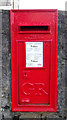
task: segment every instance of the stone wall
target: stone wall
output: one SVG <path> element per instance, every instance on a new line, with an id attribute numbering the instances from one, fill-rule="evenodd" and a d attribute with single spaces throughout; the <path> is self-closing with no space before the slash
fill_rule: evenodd
<path id="1" fill-rule="evenodd" d="M 0 99 L 1 105 L 0 109 L 1 111 L 2 119 L 8 118 L 12 118 L 14 120 L 14 119 L 19 120 L 22 118 L 40 118 L 42 120 L 43 117 L 44 120 L 48 120 L 48 118 L 61 118 L 66 119 L 67 115 L 67 101 L 66 103 L 67 97 L 67 82 L 66 78 L 67 79 L 66 75 L 67 58 L 67 52 L 66 47 L 67 49 L 67 43 L 66 41 L 67 37 L 66 32 L 67 34 L 67 23 L 66 21 L 67 17 L 67 13 L 62 11 L 58 11 L 58 69 L 57 86 L 57 112 L 51 112 L 53 113 L 45 112 L 12 112 L 11 107 L 11 103 L 12 105 L 11 100 L 11 48 L 10 44 L 11 46 L 10 33 L 10 11 L 1 11 L 0 14 L 2 17 L 2 27 L 1 31 L 2 35 L 2 47 L 1 45 L 2 49 L 1 51 L 2 53 L 2 78 L 1 80 L 2 84 L 0 88 L 1 88 L 2 92 Z M 1 41 L 1 37 L 0 39 Z"/>

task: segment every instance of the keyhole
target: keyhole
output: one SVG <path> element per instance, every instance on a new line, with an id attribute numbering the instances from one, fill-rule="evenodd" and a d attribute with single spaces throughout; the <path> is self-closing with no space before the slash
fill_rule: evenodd
<path id="1" fill-rule="evenodd" d="M 26 77 L 26 73 L 25 71 L 25 75 Z"/>

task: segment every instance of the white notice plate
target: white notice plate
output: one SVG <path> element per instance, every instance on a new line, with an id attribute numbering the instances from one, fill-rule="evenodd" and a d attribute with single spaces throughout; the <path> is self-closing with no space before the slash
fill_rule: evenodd
<path id="1" fill-rule="evenodd" d="M 43 67 L 43 42 L 25 42 L 26 44 L 26 67 Z"/>

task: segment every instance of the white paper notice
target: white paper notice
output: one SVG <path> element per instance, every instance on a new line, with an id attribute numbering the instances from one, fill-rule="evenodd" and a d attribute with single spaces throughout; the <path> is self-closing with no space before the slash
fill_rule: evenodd
<path id="1" fill-rule="evenodd" d="M 43 42 L 26 42 L 26 67 L 43 67 Z"/>

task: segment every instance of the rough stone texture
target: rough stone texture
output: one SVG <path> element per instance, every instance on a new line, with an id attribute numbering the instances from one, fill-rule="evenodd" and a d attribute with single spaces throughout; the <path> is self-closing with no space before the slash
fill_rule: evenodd
<path id="1" fill-rule="evenodd" d="M 57 99 L 58 103 L 58 108 L 60 115 L 61 117 L 61 115 L 64 116 L 65 114 L 64 110 L 65 106 L 65 58 L 64 60 L 65 56 L 65 12 L 63 12 L 59 11 L 58 20 L 58 79 L 57 83 L 58 93 L 58 99 L 57 97 L 58 101 Z"/>
<path id="2" fill-rule="evenodd" d="M 65 103 L 65 111 L 67 114 L 67 10 L 65 13 L 65 100 L 66 98 Z"/>
<path id="3" fill-rule="evenodd" d="M 2 11 L 2 101 L 1 99 L 2 106 L 1 104 L 2 110 L 2 116 L 3 120 L 5 118 L 12 118 L 16 119 L 27 118 L 42 118 L 40 119 L 44 118 L 44 120 L 48 120 L 48 118 L 66 118 L 67 114 L 67 104 L 65 99 L 67 99 L 67 92 L 66 93 L 65 95 L 65 91 L 67 91 L 67 82 L 66 80 L 67 76 L 66 78 L 65 76 L 67 72 L 66 73 L 67 59 L 66 57 L 67 53 L 67 49 L 66 51 L 67 45 L 66 39 L 67 37 L 67 23 L 66 21 L 67 17 L 67 13 L 65 12 L 63 12 L 59 11 L 58 16 L 58 71 L 57 88 L 57 112 L 53 113 L 45 112 L 12 112 L 11 109 L 11 67 L 10 62 L 11 58 L 10 43 L 10 18 L 9 20 L 10 16 L 10 11 Z"/>
<path id="4" fill-rule="evenodd" d="M 9 12 L 10 11 L 2 11 L 2 111 L 3 117 L 8 118 L 11 116 L 10 107 L 11 106 L 10 103 L 10 21 L 9 17 L 10 19 Z"/>
<path id="5" fill-rule="evenodd" d="M 0 120 L 2 118 L 1 107 L 1 100 L 2 88 L 2 11 L 0 9 Z"/>

